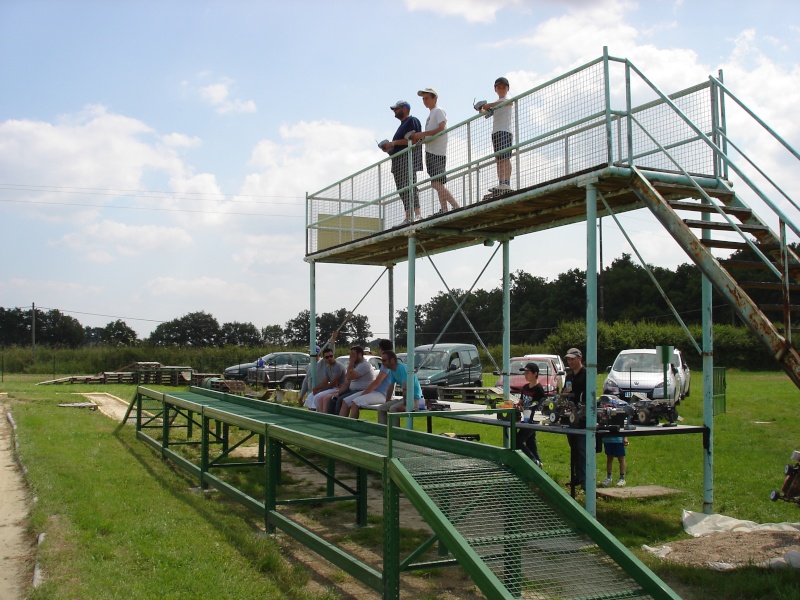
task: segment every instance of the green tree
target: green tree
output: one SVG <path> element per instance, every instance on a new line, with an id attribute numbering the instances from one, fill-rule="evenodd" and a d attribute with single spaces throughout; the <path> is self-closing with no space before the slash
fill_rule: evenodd
<path id="1" fill-rule="evenodd" d="M 250 346 L 259 346 L 262 342 L 262 337 L 260 332 L 253 323 L 228 322 L 223 324 L 221 328 L 221 341 L 222 345 Z"/>
<path id="2" fill-rule="evenodd" d="M 123 321 L 119 319 L 109 323 L 103 328 L 103 342 L 108 345 L 113 346 L 133 346 L 138 344 L 139 340 L 136 332 Z"/>
<path id="3" fill-rule="evenodd" d="M 284 328 L 284 337 L 289 346 L 305 346 L 309 344 L 310 322 L 310 310 L 302 310 L 295 318 L 288 321 Z M 318 340 L 319 327 L 315 333 L 315 339 Z"/>
<path id="4" fill-rule="evenodd" d="M 66 315 L 55 309 L 42 313 L 36 309 L 36 343 L 57 347 L 64 347 L 75 348 L 83 344 L 85 336 L 85 330 L 78 320 L 73 317 Z"/>
<path id="5" fill-rule="evenodd" d="M 0 345 L 5 347 L 14 345 L 23 346 L 31 344 L 31 325 L 30 310 L 25 310 L 18 308 L 8 309 L 0 308 Z"/>
<path id="6" fill-rule="evenodd" d="M 268 325 L 261 329 L 261 336 L 264 344 L 268 346 L 281 346 L 285 345 L 284 328 L 277 324 L 275 325 Z"/>
<path id="7" fill-rule="evenodd" d="M 200 311 L 199 312 L 189 313 L 177 319 L 159 324 L 153 331 L 148 339 L 151 344 L 158 346 L 184 346 L 205 347 L 220 346 L 221 332 L 218 321 L 210 314 Z"/>

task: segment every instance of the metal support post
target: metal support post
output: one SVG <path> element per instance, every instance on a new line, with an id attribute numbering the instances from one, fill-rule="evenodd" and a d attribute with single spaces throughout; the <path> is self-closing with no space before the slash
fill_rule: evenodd
<path id="1" fill-rule="evenodd" d="M 356 502 L 356 510 L 357 514 L 356 523 L 358 527 L 367 527 L 368 505 L 368 474 L 367 470 L 361 467 L 357 467 L 356 474 L 356 489 L 358 498 Z"/>
<path id="2" fill-rule="evenodd" d="M 596 455 L 595 450 L 597 417 L 596 419 L 597 357 L 597 189 L 595 181 L 586 185 L 587 229 L 586 305 L 587 339 L 585 355 L 586 383 L 586 434 L 585 439 L 586 449 L 585 473 L 586 509 L 592 516 L 596 516 Z"/>
<path id="3" fill-rule="evenodd" d="M 502 241 L 503 255 L 503 338 L 502 342 L 503 346 L 502 370 L 505 374 L 503 382 L 503 394 L 506 401 L 510 398 L 510 340 L 511 336 L 510 293 L 510 278 L 509 274 L 510 256 L 510 244 L 509 240 Z"/>
<path id="4" fill-rule="evenodd" d="M 202 414 L 201 418 L 202 422 L 201 435 L 201 448 L 200 471 L 200 481 L 199 485 L 201 490 L 207 489 L 208 485 L 205 481 L 205 475 L 208 471 L 209 467 L 209 433 L 210 419 Z"/>
<path id="5" fill-rule="evenodd" d="M 712 288 L 710 280 L 703 274 L 701 281 L 703 365 L 703 416 L 704 424 L 708 429 L 707 444 L 704 444 L 703 477 L 703 513 L 708 514 L 713 514 L 713 443 L 714 439 L 713 380 L 713 317 Z M 712 232 L 708 229 L 703 229 L 701 235 L 704 240 L 710 239 Z M 709 212 L 702 212 L 702 221 L 711 221 Z M 703 204 L 707 204 L 708 200 L 703 200 Z"/>
<path id="6" fill-rule="evenodd" d="M 277 488 L 280 482 L 280 443 L 267 434 L 265 437 L 266 442 L 265 481 L 265 512 L 264 516 L 265 532 L 272 535 L 276 530 L 275 526 L 270 523 L 269 514 L 276 509 L 277 503 Z"/>
<path id="7" fill-rule="evenodd" d="M 397 485 L 393 482 L 389 473 L 388 461 L 392 459 L 387 459 L 382 472 L 383 484 L 383 522 L 384 530 L 383 553 L 383 600 L 399 600 L 400 576 L 400 540 L 399 529 L 400 525 L 399 502 L 399 491 Z"/>
<path id="8" fill-rule="evenodd" d="M 414 404 L 412 378 L 415 372 L 415 357 L 414 353 L 415 341 L 415 271 L 416 249 L 416 239 L 413 235 L 408 238 L 408 297 L 407 320 L 407 359 L 406 366 L 408 374 L 408 383 L 406 387 L 406 411 L 410 412 L 414 410 Z M 406 421 L 406 427 L 413 430 L 413 419 L 409 418 Z"/>
<path id="9" fill-rule="evenodd" d="M 311 383 L 308 387 L 309 390 L 316 385 L 316 361 L 320 357 L 316 356 L 315 348 L 317 344 L 316 337 L 316 316 L 315 293 L 315 261 L 309 262 L 310 268 L 310 311 L 309 334 L 309 353 L 312 357 L 312 359 L 309 371 L 311 379 Z"/>
<path id="10" fill-rule="evenodd" d="M 389 322 L 388 337 L 392 344 L 393 349 L 395 346 L 395 318 L 394 295 L 394 265 L 387 267 L 388 273 L 389 318 Z"/>

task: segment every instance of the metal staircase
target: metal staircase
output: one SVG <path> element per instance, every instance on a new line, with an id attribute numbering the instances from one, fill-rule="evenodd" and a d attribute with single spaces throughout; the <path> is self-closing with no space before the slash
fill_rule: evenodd
<path id="1" fill-rule="evenodd" d="M 800 354 L 792 338 L 792 324 L 800 314 L 800 260 L 786 243 L 785 223 L 781 220 L 781 233 L 776 235 L 735 193 L 716 199 L 701 192 L 696 199 L 666 200 L 652 185 L 643 171 L 633 166 L 632 189 L 692 259 L 702 272 L 781 365 L 795 384 L 800 388 Z M 721 260 L 712 255 L 711 248 L 730 250 L 751 250 L 761 260 Z M 747 291 L 752 289 L 780 291 L 781 303 L 757 303 Z M 712 231 L 734 233 L 741 236 L 741 241 L 714 239 L 709 236 Z M 749 281 L 742 278 L 756 269 L 766 274 L 762 281 Z M 683 218 L 678 213 L 702 213 L 703 220 Z M 723 215 L 723 220 L 712 221 L 711 216 Z"/>

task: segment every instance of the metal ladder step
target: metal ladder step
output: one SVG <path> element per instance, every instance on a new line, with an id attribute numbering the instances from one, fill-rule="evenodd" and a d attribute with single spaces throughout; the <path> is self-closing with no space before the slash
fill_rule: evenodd
<path id="1" fill-rule="evenodd" d="M 721 240 L 707 239 L 701 239 L 700 242 L 705 246 L 709 248 L 713 248 L 737 250 L 742 250 L 749 249 L 749 245 L 744 242 L 737 242 Z M 760 244 L 756 242 L 755 247 L 765 253 L 779 250 L 779 244 L 777 243 Z"/>
<path id="2" fill-rule="evenodd" d="M 716 222 L 697 220 L 685 219 L 684 222 L 688 227 L 695 228 L 722 231 L 735 231 L 733 227 L 727 222 Z M 742 232 L 755 233 L 768 232 L 769 230 L 767 226 L 758 224 L 746 224 L 742 223 L 737 225 Z"/>
<path id="3" fill-rule="evenodd" d="M 669 201 L 668 204 L 675 210 L 682 210 L 713 214 L 717 214 L 717 210 L 713 205 L 695 202 L 683 201 Z M 752 216 L 752 210 L 746 207 L 718 206 L 725 214 L 733 215 L 741 219 L 745 219 Z"/>

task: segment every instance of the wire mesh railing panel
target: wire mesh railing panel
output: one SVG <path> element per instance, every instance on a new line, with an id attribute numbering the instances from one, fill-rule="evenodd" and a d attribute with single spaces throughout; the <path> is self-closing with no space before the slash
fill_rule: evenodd
<path id="1" fill-rule="evenodd" d="M 637 123 L 631 129 L 633 161 L 636 166 L 673 172 L 678 170 L 676 164 L 660 148 L 666 149 L 673 158 L 689 173 L 714 177 L 714 153 L 712 148 L 699 138 L 695 130 L 668 104 L 660 100 L 631 111 Z M 698 128 L 710 138 L 713 134 L 712 106 L 708 84 L 692 88 L 692 92 L 673 95 L 671 99 L 678 109 Z M 620 156 L 621 160 L 627 160 L 624 149 L 627 145 L 627 120 L 623 117 L 620 122 L 621 128 L 619 138 L 623 141 L 623 152 Z"/>
<path id="2" fill-rule="evenodd" d="M 647 597 L 640 586 L 596 546 L 594 542 L 582 534 L 528 485 L 507 468 L 489 461 L 443 454 L 439 457 L 432 456 L 401 459 L 402 463 L 435 504 L 447 517 L 459 533 L 509 590 L 523 598 L 554 597 L 562 598 L 613 597 Z"/>

